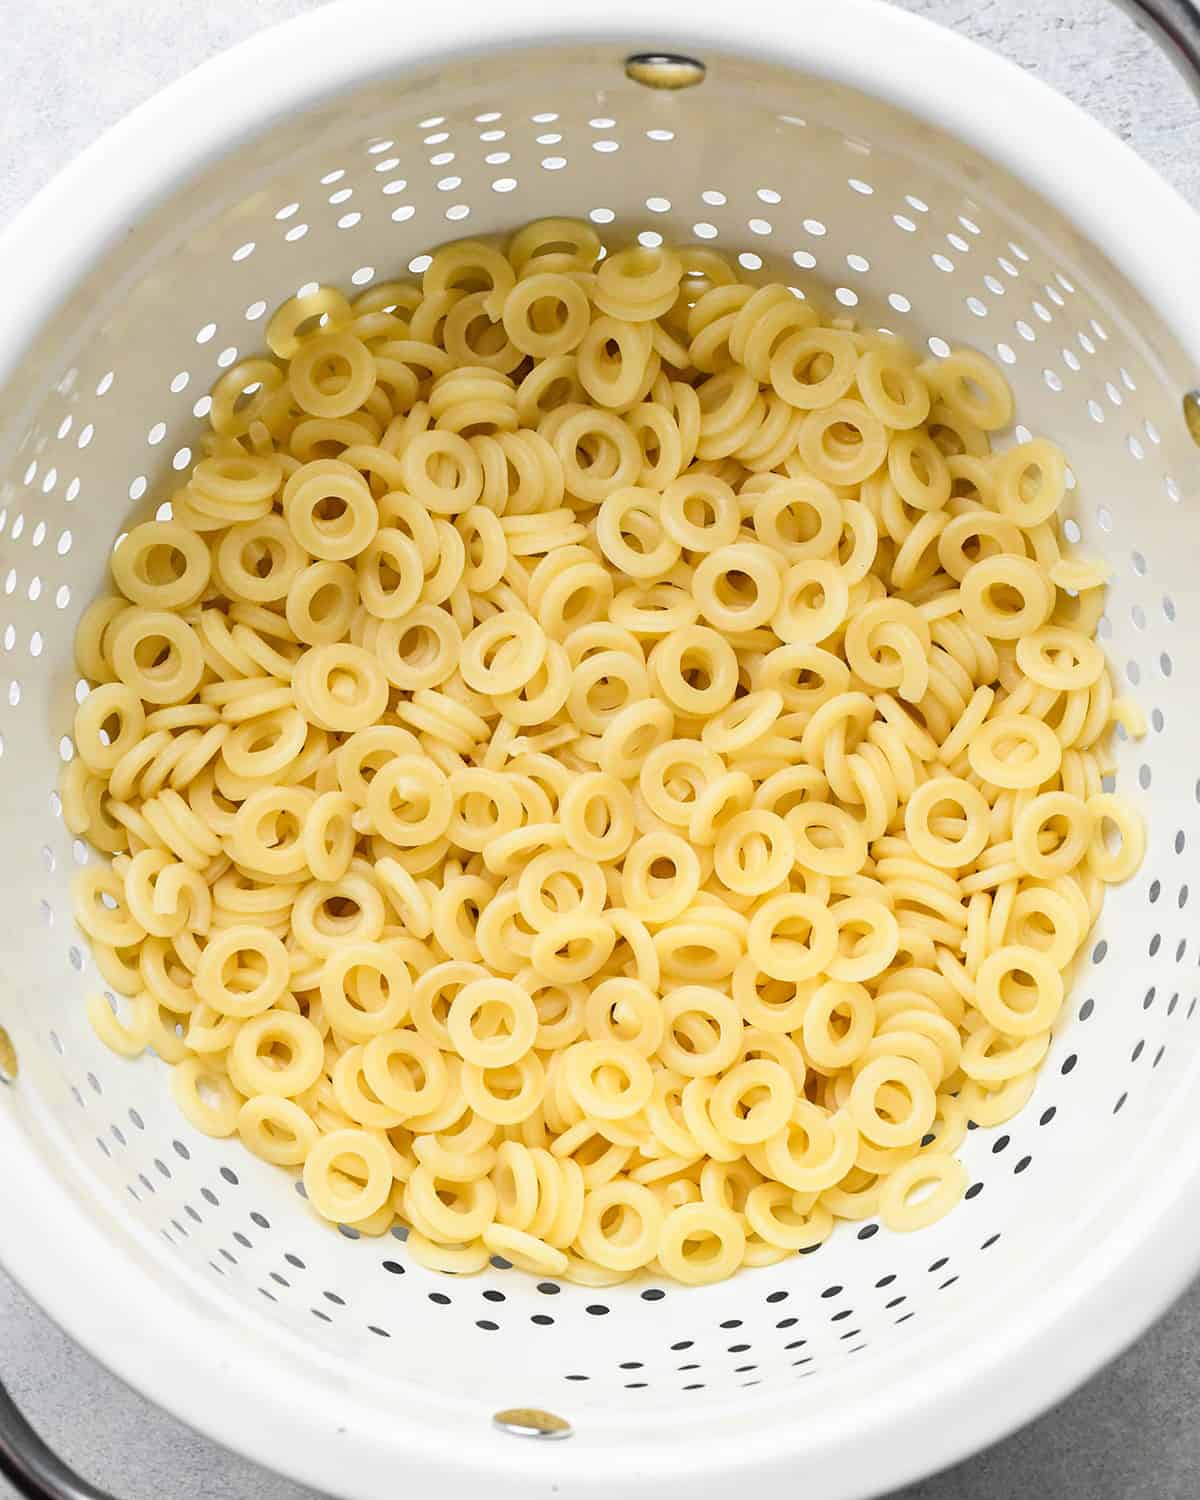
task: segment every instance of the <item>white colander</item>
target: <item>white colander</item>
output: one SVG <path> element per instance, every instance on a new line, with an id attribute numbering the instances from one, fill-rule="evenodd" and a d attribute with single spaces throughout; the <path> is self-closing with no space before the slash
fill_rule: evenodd
<path id="1" fill-rule="evenodd" d="M 179 83 L 106 137 L 38 199 L 0 243 L 0 701 L 4 980 L 0 1012 L 17 1060 L 0 1092 L 0 1260 L 71 1334 L 139 1389 L 227 1446 L 338 1496 L 650 1497 L 704 1495 L 862 1497 L 954 1460 L 1053 1402 L 1137 1334 L 1200 1265 L 1200 951 L 1188 898 L 1200 845 L 1199 420 L 1185 400 L 1200 376 L 1200 220 L 1118 141 L 1021 72 L 942 31 L 868 0 L 609 1 L 582 14 L 511 0 L 503 5 L 331 6 L 250 42 Z M 262 345 L 265 312 L 309 281 L 357 285 L 400 274 L 439 240 L 497 232 L 544 213 L 590 215 L 606 237 L 709 241 L 765 276 L 814 285 L 864 319 L 931 345 L 971 343 L 1003 362 L 1026 425 L 1063 443 L 1076 475 L 1068 532 L 1115 569 L 1103 635 L 1120 683 L 1146 710 L 1148 737 L 1119 746 L 1120 784 L 1146 815 L 1150 844 L 1141 874 L 1110 894 L 1032 1101 L 1003 1131 L 972 1131 L 964 1148 L 969 1200 L 935 1228 L 908 1237 L 847 1223 L 818 1252 L 702 1290 L 634 1283 L 598 1293 L 504 1269 L 457 1281 L 416 1267 L 399 1239 L 369 1240 L 316 1223 L 287 1175 L 190 1130 L 175 1111 L 161 1064 L 112 1058 L 89 1031 L 83 997 L 100 982 L 70 913 L 69 876 L 88 853 L 64 830 L 54 789 L 76 699 L 71 634 L 130 515 L 168 498 L 220 368 Z M 0 1450 L 31 1495 L 69 1492 L 0 1400 Z M 1200 53 L 1195 0 L 1145 0 L 1184 48 Z M 570 1424 L 568 1442 L 526 1441 L 545 1422 L 492 1419 L 507 1408 L 539 1408 Z M 708 70 L 666 65 L 629 78 L 625 59 L 644 51 L 689 57 Z"/>

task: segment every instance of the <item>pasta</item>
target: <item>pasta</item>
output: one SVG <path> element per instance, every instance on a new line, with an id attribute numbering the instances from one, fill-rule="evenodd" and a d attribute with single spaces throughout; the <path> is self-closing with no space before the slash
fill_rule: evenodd
<path id="1" fill-rule="evenodd" d="M 190 1124 L 294 1171 L 321 1217 L 375 1235 L 402 1219 L 418 1263 L 462 1275 L 499 1256 L 532 1273 L 604 1285 L 644 1271 L 698 1285 L 820 1245 L 842 1218 L 913 1231 L 951 1210 L 968 1185 L 955 1153 L 970 1123 L 995 1126 L 1024 1106 L 1062 1010 L 1066 976 L 1111 884 L 1136 870 L 1146 838 L 1136 813 L 1109 789 L 1108 731 L 1145 732 L 1137 706 L 1114 697 L 1095 631 L 1105 569 L 1062 552 L 1066 457 L 1046 438 L 991 450 L 1014 405 L 1001 372 L 971 349 L 923 362 L 897 337 L 820 313 L 783 285 L 751 286 L 713 250 L 630 247 L 605 255 L 590 225 L 558 218 L 524 226 L 503 245 L 464 240 L 436 251 L 419 285 L 387 283 L 349 300 L 330 287 L 291 299 L 268 322 L 269 355 L 241 361 L 216 382 L 205 452 L 156 519 L 132 526 L 113 550 L 113 593 L 84 611 L 76 656 L 91 689 L 80 703 L 61 795 L 67 826 L 105 857 L 78 872 L 75 911 L 111 994 L 88 999 L 94 1030 L 119 1054 L 157 1051 Z"/>

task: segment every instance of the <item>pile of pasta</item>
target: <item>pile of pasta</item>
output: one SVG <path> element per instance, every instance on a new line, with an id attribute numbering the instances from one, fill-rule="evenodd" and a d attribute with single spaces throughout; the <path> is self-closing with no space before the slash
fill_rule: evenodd
<path id="1" fill-rule="evenodd" d="M 326 1220 L 377 1235 L 401 1219 L 415 1260 L 451 1272 L 479 1271 L 496 1255 L 535 1273 L 606 1285 L 642 1271 L 698 1284 L 818 1246 L 840 1218 L 914 1230 L 948 1211 L 967 1187 L 956 1151 L 968 1127 L 1005 1121 L 1027 1101 L 1064 999 L 1064 975 L 1099 911 L 1105 886 L 1137 867 L 1142 825 L 1105 786 L 1113 721 L 1140 732 L 1137 709 L 1115 701 L 1096 631 L 1105 569 L 1063 554 L 1057 517 L 1070 479 L 1062 452 L 1042 439 L 991 449 L 1014 415 L 1005 378 L 976 351 L 923 359 L 896 336 L 831 317 L 787 285 L 749 283 L 712 249 L 633 246 L 606 254 L 589 224 L 557 218 L 524 226 L 503 245 L 462 241 L 436 251 L 419 283 L 382 283 L 353 300 L 325 287 L 283 304 L 266 327 L 271 355 L 237 363 L 213 387 L 206 452 L 158 517 L 123 534 L 110 561 L 115 590 L 84 613 L 76 650 L 87 682 L 61 798 L 68 828 L 108 856 L 78 873 L 77 917 L 122 1014 L 97 993 L 89 1010 L 99 1036 L 123 1054 L 151 1048 L 171 1066 L 175 1100 L 193 1126 L 302 1173 L 307 1202 Z"/>

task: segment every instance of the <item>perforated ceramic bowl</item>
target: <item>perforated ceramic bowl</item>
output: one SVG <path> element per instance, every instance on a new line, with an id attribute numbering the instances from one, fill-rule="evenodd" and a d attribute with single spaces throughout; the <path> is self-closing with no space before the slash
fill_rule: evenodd
<path id="1" fill-rule="evenodd" d="M 578 20 L 514 0 L 502 7 L 326 7 L 203 68 L 112 132 L 26 212 L 0 248 L 9 296 L 0 330 L 0 796 L 4 822 L 3 1019 L 16 1058 L 0 1056 L 0 1257 L 61 1324 L 130 1382 L 222 1442 L 337 1495 L 550 1496 L 704 1494 L 863 1496 L 953 1460 L 1053 1401 L 1143 1328 L 1200 1261 L 1200 1017 L 1194 901 L 1200 899 L 1197 689 L 1200 462 L 1183 401 L 1200 373 L 1200 223 L 1185 205 L 1114 139 L 1032 80 L 954 37 L 868 0 L 811 0 L 807 6 L 615 0 Z M 357 285 L 421 269 L 423 252 L 448 236 L 490 234 L 546 213 L 589 215 L 607 239 L 709 241 L 763 276 L 814 284 L 861 317 L 940 351 L 965 341 L 1003 362 L 1028 427 L 1055 435 L 1073 459 L 1070 534 L 1116 570 L 1102 633 L 1119 679 L 1145 708 L 1150 734 L 1120 748 L 1120 782 L 1147 816 L 1150 846 L 1141 874 L 1111 893 L 1032 1102 L 1004 1131 L 971 1133 L 967 1202 L 931 1231 L 905 1237 L 847 1223 L 818 1252 L 702 1290 L 640 1283 L 594 1292 L 503 1269 L 456 1281 L 414 1266 L 399 1239 L 367 1240 L 317 1224 L 287 1176 L 184 1126 L 157 1061 L 112 1058 L 90 1034 L 82 1001 L 98 978 L 70 915 L 69 875 L 89 855 L 64 829 L 54 788 L 76 697 L 71 634 L 130 515 L 161 502 L 186 466 L 218 371 L 261 345 L 267 309 L 311 281 Z M 534 1442 L 492 1424 L 498 1410 L 529 1407 L 556 1413 L 574 1429 L 569 1442 Z M 684 54 L 707 67 L 703 82 L 669 91 L 662 70 L 627 77 L 625 58 L 644 51 Z M 1194 6 L 1155 2 L 1185 29 Z"/>

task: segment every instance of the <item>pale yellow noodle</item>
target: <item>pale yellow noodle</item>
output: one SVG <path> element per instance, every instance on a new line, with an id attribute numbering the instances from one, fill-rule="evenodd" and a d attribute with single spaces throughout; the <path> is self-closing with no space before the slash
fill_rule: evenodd
<path id="1" fill-rule="evenodd" d="M 776 284 L 751 285 L 715 250 L 602 246 L 591 224 L 560 218 L 437 249 L 419 284 L 382 283 L 348 300 L 332 287 L 291 298 L 267 323 L 269 351 L 223 372 L 212 391 L 211 438 L 162 519 L 132 526 L 110 558 L 115 594 L 88 606 L 75 645 L 87 683 L 62 784 L 63 821 L 104 856 L 76 875 L 76 916 L 121 1007 L 93 993 L 87 1011 L 100 1040 L 130 1057 L 150 1048 L 171 1065 L 175 1101 L 193 1126 L 302 1173 L 309 1206 L 326 1219 L 380 1235 L 400 1216 L 417 1263 L 462 1275 L 500 1256 L 532 1274 L 606 1286 L 643 1270 L 698 1285 L 820 1245 L 842 1218 L 913 1231 L 952 1209 L 968 1185 L 955 1153 L 969 1128 L 1005 1121 L 1027 1101 L 1063 1008 L 1065 974 L 1100 909 L 1104 886 L 1134 873 L 1145 849 L 1142 820 L 1108 789 L 1108 730 L 1145 734 L 1141 710 L 1114 693 L 1096 636 L 1107 566 L 1063 553 L 1067 458 L 1048 439 L 991 445 L 1014 413 L 1002 372 L 970 348 L 920 362 L 905 345 Z"/>

